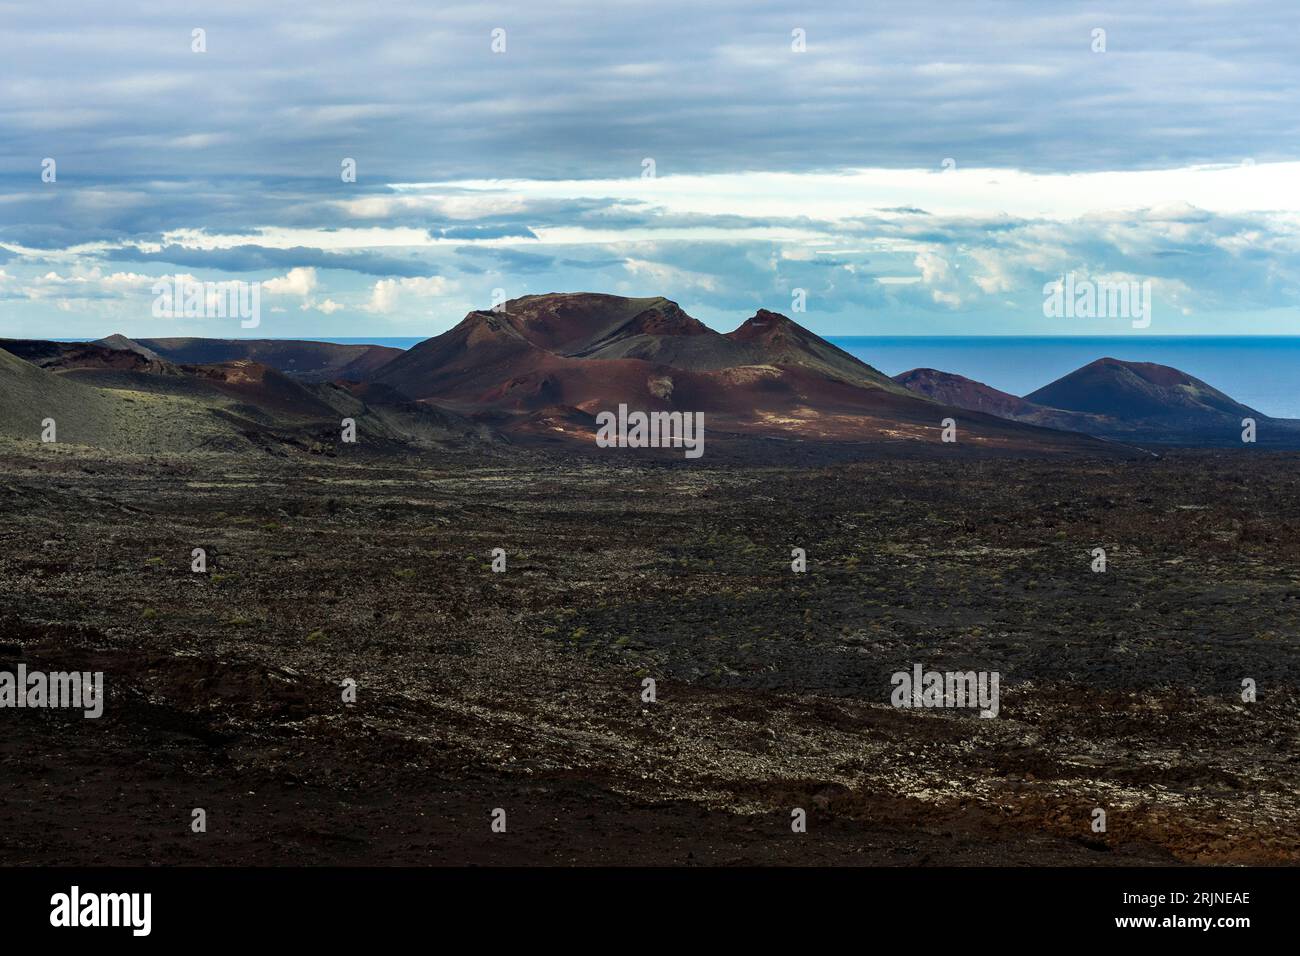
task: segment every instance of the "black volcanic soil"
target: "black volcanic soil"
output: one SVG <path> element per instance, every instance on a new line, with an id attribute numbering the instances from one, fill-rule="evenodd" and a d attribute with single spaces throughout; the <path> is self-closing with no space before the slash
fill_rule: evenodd
<path id="1" fill-rule="evenodd" d="M 109 701 L 101 721 L 45 711 L 0 710 L 0 862 L 7 864 L 438 863 L 790 864 L 1293 864 L 1300 861 L 1300 704 L 1296 617 L 1300 604 L 1300 456 L 1240 452 L 1105 462 L 873 462 L 800 470 L 560 459 L 531 455 L 507 464 L 464 457 L 388 463 L 340 457 L 114 456 L 68 447 L 0 442 L 0 667 L 104 670 Z M 1002 679 L 1001 716 L 893 709 L 888 676 L 918 661 L 933 669 L 997 669 Z M 210 573 L 190 573 L 191 548 L 208 549 Z M 807 809 L 808 833 L 790 832 L 790 808 Z M 1091 573 L 1091 548 L 1108 548 L 1108 572 Z M 790 572 L 793 546 L 807 548 L 808 573 Z M 641 704 L 641 679 L 657 679 L 658 703 Z M 342 704 L 339 682 L 357 680 L 358 704 Z M 1090 831 L 1092 808 L 1108 810 L 1108 833 Z M 189 831 L 193 807 L 207 810 L 208 833 Z M 491 548 L 507 549 L 507 573 L 490 571 Z M 1258 703 L 1240 701 L 1241 678 L 1258 682 Z M 494 807 L 507 809 L 507 833 L 489 831 Z"/>

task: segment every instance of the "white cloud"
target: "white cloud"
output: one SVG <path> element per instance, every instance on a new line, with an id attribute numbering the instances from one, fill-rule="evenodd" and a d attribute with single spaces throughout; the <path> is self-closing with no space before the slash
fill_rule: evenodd
<path id="1" fill-rule="evenodd" d="M 948 282 L 951 274 L 950 265 L 947 259 L 934 252 L 927 251 L 917 255 L 913 263 L 921 271 L 921 281 L 928 285 L 932 285 Z"/>
<path id="2" fill-rule="evenodd" d="M 89 269 L 83 268 L 66 275 L 53 270 L 22 282 L 19 290 L 23 296 L 29 299 L 58 298 L 64 302 L 84 299 L 125 298 L 149 292 L 154 284 L 161 280 L 171 280 L 171 276 L 158 277 L 130 272 L 114 272 L 106 274 L 97 266 Z M 194 277 L 186 274 L 181 277 L 192 281 Z"/>
<path id="3" fill-rule="evenodd" d="M 624 261 L 625 269 L 634 275 L 645 277 L 657 283 L 656 288 L 695 289 L 710 291 L 717 291 L 720 287 L 719 281 L 716 277 L 686 270 L 662 263 L 641 259 L 629 258 Z"/>
<path id="4" fill-rule="evenodd" d="M 444 277 L 429 277 L 388 278 L 379 280 L 373 286 L 370 299 L 364 309 L 375 314 L 390 314 L 396 312 L 402 302 L 420 298 L 441 297 L 450 290 L 451 285 Z"/>
<path id="5" fill-rule="evenodd" d="M 298 267 L 292 269 L 284 276 L 262 281 L 261 286 L 263 291 L 272 294 L 294 295 L 305 297 L 310 295 L 317 286 L 317 277 L 316 270 L 311 267 Z"/>
<path id="6" fill-rule="evenodd" d="M 908 216 L 884 211 L 899 208 L 921 208 L 934 215 L 993 215 L 1064 220 L 1096 215 L 1125 222 L 1134 210 L 1149 210 L 1151 220 L 1183 221 L 1198 214 L 1272 210 L 1300 212 L 1300 191 L 1293 188 L 1300 175 L 1300 162 L 1261 163 L 1250 165 L 1203 165 L 1147 170 L 1041 174 L 1008 167 L 976 167 L 941 171 L 936 160 L 935 168 L 864 168 L 825 172 L 745 172 L 579 180 L 483 180 L 397 185 L 408 202 L 424 193 L 432 203 L 441 195 L 468 190 L 503 203 L 548 200 L 606 199 L 642 203 L 671 214 L 742 215 L 755 219 L 790 216 L 835 221 L 864 216 Z M 469 209 L 474 205 L 465 197 L 459 201 Z"/>

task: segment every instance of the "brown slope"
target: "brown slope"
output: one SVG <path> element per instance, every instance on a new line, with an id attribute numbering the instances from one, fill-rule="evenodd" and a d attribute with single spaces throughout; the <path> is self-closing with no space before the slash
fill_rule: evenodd
<path id="1" fill-rule="evenodd" d="M 730 333 L 720 334 L 689 315 L 673 301 L 661 297 L 646 308 L 577 349 L 568 350 L 563 354 L 588 359 L 638 359 L 675 368 L 702 371 L 753 365 L 795 366 L 813 369 L 827 376 L 897 392 L 901 389 L 886 376 L 779 313 L 761 310 Z M 633 311 L 633 304 L 620 307 L 621 314 Z M 624 300 L 638 304 L 647 300 Z"/>
<path id="2" fill-rule="evenodd" d="M 703 412 L 706 429 L 714 442 L 753 437 L 805 443 L 862 444 L 906 454 L 963 456 L 973 453 L 1051 454 L 1055 453 L 1122 454 L 1126 451 L 1085 435 L 1041 428 L 940 405 L 914 395 L 856 385 L 806 369 L 751 366 L 709 371 L 671 369 L 633 360 L 609 360 L 549 370 L 546 390 L 536 389 L 537 380 L 529 376 L 515 382 L 502 395 L 518 413 L 511 419 L 494 418 L 494 425 L 516 438 L 566 439 L 590 447 L 596 428 L 587 426 L 600 411 L 616 412 L 620 403 L 632 410 Z M 958 425 L 958 444 L 941 443 L 942 421 L 952 417 Z"/>
<path id="3" fill-rule="evenodd" d="M 675 303 L 665 299 L 661 299 L 579 350 L 566 353 L 574 357 L 593 359 L 639 359 L 656 364 L 696 370 L 725 368 L 748 363 L 746 352 L 724 336 L 690 316 Z"/>
<path id="4" fill-rule="evenodd" d="M 812 368 L 831 377 L 898 392 L 902 389 L 885 375 L 780 314 L 762 310 L 728 334 L 718 333 L 684 311 L 677 303 L 664 297 L 631 298 L 583 292 L 530 296 L 508 301 L 493 314 L 527 341 L 557 356 L 587 359 L 638 359 L 652 364 L 699 371 L 763 364 Z"/>
<path id="5" fill-rule="evenodd" d="M 694 362 L 679 366 L 638 356 L 623 356 L 610 343 L 642 341 L 651 338 L 666 343 L 654 353 L 661 356 L 671 353 L 676 342 L 707 340 L 728 350 L 728 367 L 744 367 L 744 355 L 761 353 L 748 345 L 736 345 L 694 320 L 666 299 L 651 300 L 651 308 L 635 311 L 645 300 L 630 300 L 612 296 L 563 296 L 552 310 L 544 297 L 531 297 L 519 311 L 473 312 L 454 328 L 416 346 L 378 372 L 374 380 L 419 399 L 435 399 L 465 406 L 482 406 L 529 412 L 560 405 L 579 408 L 602 403 L 614 395 L 658 409 L 672 408 L 673 380 L 717 369 L 715 362 L 700 370 Z M 579 334 L 578 321 L 588 322 L 603 345 L 592 353 L 573 355 L 544 348 L 539 328 L 555 333 L 551 341 L 584 343 L 593 336 Z M 560 330 L 549 321 L 556 313 L 565 317 L 567 324 Z M 770 375 L 749 376 L 752 381 L 769 380 Z M 611 304 L 613 318 L 598 307 Z"/>
<path id="6" fill-rule="evenodd" d="M 240 360 L 232 362 L 197 366 L 184 366 L 185 370 L 210 387 L 215 393 L 223 395 L 247 407 L 255 407 L 264 414 L 278 418 L 293 417 L 310 420 L 332 421 L 335 417 L 335 409 L 323 400 L 308 386 L 273 368 L 248 360 Z"/>
<path id="7" fill-rule="evenodd" d="M 372 378 L 375 382 L 395 388 L 415 399 L 444 397 L 471 404 L 486 402 L 484 396 L 503 382 L 540 371 L 563 360 L 525 338 L 508 318 L 492 311 L 474 311 L 451 330 L 416 345 L 376 371 Z"/>
<path id="8" fill-rule="evenodd" d="M 578 353 L 590 348 L 593 343 L 606 338 L 640 314 L 665 305 L 676 306 L 662 297 L 632 298 L 596 293 L 550 293 L 522 297 L 508 301 L 492 313 L 499 315 L 526 340 L 544 350 L 564 355 Z"/>
<path id="9" fill-rule="evenodd" d="M 987 412 L 998 416 L 1011 418 L 1030 413 L 1041 407 L 1022 398 L 959 375 L 928 368 L 918 368 L 893 376 L 893 380 L 914 392 L 955 407 Z"/>
<path id="10" fill-rule="evenodd" d="M 828 342 L 782 314 L 760 309 L 756 314 L 725 337 L 744 347 L 747 364 L 770 364 L 784 366 L 797 366 L 818 372 L 832 378 L 906 395 L 906 390 L 881 372 Z"/>
<path id="11" fill-rule="evenodd" d="M 306 386 L 291 377 L 267 366 L 247 360 L 201 365 L 181 365 L 159 358 L 148 349 L 117 348 L 97 343 L 70 343 L 35 340 L 0 340 L 0 348 L 66 380 L 101 389 L 134 390 L 164 394 L 211 397 L 221 395 L 263 409 L 267 415 L 281 414 L 309 418 L 333 413 Z M 129 341 L 118 335 L 102 341 Z"/>

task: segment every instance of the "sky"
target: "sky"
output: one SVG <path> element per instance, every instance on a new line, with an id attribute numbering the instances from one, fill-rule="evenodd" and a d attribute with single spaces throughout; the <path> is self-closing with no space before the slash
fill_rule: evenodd
<path id="1" fill-rule="evenodd" d="M 1110 3 L 750 2 L 346 3 L 0 3 L 0 337 L 404 337 L 433 335 L 503 298 L 562 290 L 667 297 L 718 330 L 729 331 L 761 307 L 784 313 L 822 335 L 1065 335 L 1298 334 L 1300 326 L 1300 3 L 1194 0 Z M 254 329 L 232 316 L 177 316 L 156 307 L 159 281 L 258 283 L 261 315 Z M 1121 315 L 1045 315 L 1044 300 L 1067 275 L 1079 284 L 1149 283 L 1149 323 Z"/>

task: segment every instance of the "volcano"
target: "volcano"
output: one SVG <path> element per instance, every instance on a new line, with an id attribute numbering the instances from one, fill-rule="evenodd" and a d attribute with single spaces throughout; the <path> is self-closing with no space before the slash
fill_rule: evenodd
<path id="1" fill-rule="evenodd" d="M 1098 417 L 1101 424 L 1086 428 L 1090 433 L 1124 439 L 1178 444 L 1240 446 L 1244 420 L 1252 419 L 1258 428 L 1257 443 L 1295 447 L 1300 441 L 1300 421 L 1273 418 L 1234 399 L 1201 380 L 1175 368 L 1152 363 L 1129 362 L 1107 357 L 1097 360 L 1025 396 L 1026 401 Z"/>
<path id="2" fill-rule="evenodd" d="M 527 438 L 544 422 L 549 442 L 565 437 L 588 444 L 593 439 L 584 423 L 592 416 L 622 404 L 644 411 L 705 412 L 712 432 L 770 439 L 868 443 L 928 452 L 938 447 L 944 418 L 958 419 L 958 441 L 938 450 L 956 455 L 971 450 L 1099 451 L 1103 446 L 1086 438 L 962 410 L 921 397 L 779 313 L 761 310 L 728 334 L 714 331 L 665 297 L 631 298 L 600 294 L 574 293 L 528 296 L 508 301 L 493 311 L 472 311 L 457 326 L 416 346 L 375 371 L 371 379 L 417 399 L 490 419 L 494 426 Z"/>
<path id="3" fill-rule="evenodd" d="M 1028 401 L 1057 408 L 1106 416 L 1121 421 L 1151 421 L 1179 424 L 1213 423 L 1224 419 L 1263 418 L 1267 416 L 1233 399 L 1199 379 L 1171 367 L 1151 363 L 1127 362 L 1112 358 L 1101 358 L 1025 396 Z"/>

